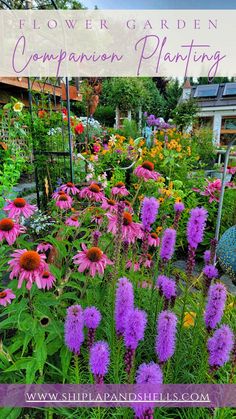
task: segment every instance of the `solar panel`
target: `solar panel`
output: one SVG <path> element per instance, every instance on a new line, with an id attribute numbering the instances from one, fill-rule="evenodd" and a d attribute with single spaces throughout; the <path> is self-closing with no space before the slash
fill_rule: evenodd
<path id="1" fill-rule="evenodd" d="M 212 85 L 201 85 L 197 86 L 194 96 L 195 98 L 208 97 L 216 97 L 218 93 L 219 88 L 219 84 L 216 84 Z"/>
<path id="2" fill-rule="evenodd" d="M 224 86 L 223 96 L 235 96 L 236 94 L 236 83 L 226 83 L 225 88 Z"/>

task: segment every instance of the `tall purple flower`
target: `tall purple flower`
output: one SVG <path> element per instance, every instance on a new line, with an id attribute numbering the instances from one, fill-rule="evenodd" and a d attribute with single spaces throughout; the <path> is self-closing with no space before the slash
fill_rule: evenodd
<path id="1" fill-rule="evenodd" d="M 144 335 L 145 329 L 147 322 L 147 317 L 145 312 L 135 308 L 129 312 L 126 319 L 124 335 L 124 341 L 126 348 L 125 360 L 126 368 L 127 373 L 129 374 L 132 368 L 134 360 L 135 351 L 140 341 L 144 339 Z"/>
<path id="2" fill-rule="evenodd" d="M 157 279 L 156 286 L 158 287 L 160 295 L 164 296 L 165 300 L 165 310 L 168 306 L 170 302 L 172 306 L 173 306 L 176 296 L 176 284 L 174 280 L 163 275 L 159 275 Z"/>
<path id="3" fill-rule="evenodd" d="M 206 250 L 204 253 L 204 259 L 205 265 L 209 265 L 210 264 L 211 256 L 211 252 L 210 250 Z"/>
<path id="4" fill-rule="evenodd" d="M 79 355 L 81 346 L 84 340 L 84 332 L 83 334 L 84 321 L 83 308 L 79 305 L 73 305 L 75 306 L 70 306 L 67 310 L 67 314 L 65 324 L 65 342 L 70 351 L 77 355 Z"/>
<path id="5" fill-rule="evenodd" d="M 177 318 L 175 314 L 169 311 L 162 311 L 159 315 L 157 325 L 156 351 L 159 361 L 162 363 L 166 362 L 169 358 L 173 356 L 175 349 L 176 332 L 177 324 Z"/>
<path id="6" fill-rule="evenodd" d="M 218 283 L 213 285 L 209 288 L 207 305 L 204 317 L 206 326 L 209 329 L 214 329 L 221 320 L 223 315 L 224 310 L 227 296 L 227 291 L 224 285 L 220 283 Z"/>
<path id="7" fill-rule="evenodd" d="M 167 228 L 164 232 L 161 243 L 160 256 L 164 263 L 170 260 L 173 255 L 175 246 L 176 238 L 176 230 L 175 230 L 171 228 Z"/>
<path id="8" fill-rule="evenodd" d="M 162 384 L 163 382 L 163 377 L 161 369 L 158 364 L 152 362 L 148 364 L 144 363 L 140 365 L 137 371 L 136 378 L 136 383 L 139 385 L 150 385 L 148 384 L 155 385 Z M 146 418 L 153 418 L 154 412 L 154 404 L 150 403 L 140 404 L 139 403 L 133 407 L 136 417 L 141 419 Z"/>
<path id="9" fill-rule="evenodd" d="M 230 358 L 230 353 L 233 348 L 234 340 L 233 332 L 231 330 L 227 325 L 223 325 L 215 331 L 212 337 L 208 339 L 207 346 L 209 354 L 209 358 L 208 360 L 210 367 L 217 368 L 224 365 Z"/>
<path id="10" fill-rule="evenodd" d="M 115 313 L 116 331 L 118 335 L 123 335 L 125 330 L 125 327 L 126 319 L 130 310 L 132 310 L 134 306 L 134 296 L 133 287 L 131 282 L 129 282 L 127 278 L 123 277 L 118 280 L 117 288 L 116 292 Z"/>
<path id="11" fill-rule="evenodd" d="M 85 325 L 88 329 L 88 347 L 91 348 L 94 342 L 95 336 L 95 332 L 100 323 L 101 319 L 101 314 L 99 310 L 95 307 L 91 306 L 93 307 L 87 307 L 84 311 L 84 321 Z"/>
<path id="12" fill-rule="evenodd" d="M 174 220 L 174 224 L 173 228 L 177 230 L 178 228 L 179 222 L 181 215 L 182 212 L 184 211 L 185 207 L 183 203 L 181 202 L 176 202 L 174 205 L 175 216 Z"/>
<path id="13" fill-rule="evenodd" d="M 190 211 L 190 217 L 188 221 L 187 228 L 188 253 L 187 268 L 187 274 L 191 277 L 195 264 L 195 256 L 196 250 L 199 244 L 203 241 L 204 231 L 208 214 L 206 209 L 202 207 L 196 207 Z"/>
<path id="14" fill-rule="evenodd" d="M 94 376 L 95 380 L 97 384 L 103 384 L 104 380 L 104 376 L 107 374 L 109 366 L 110 358 L 109 346 L 108 345 L 105 341 L 99 341 L 93 345 L 90 351 L 90 357 L 89 361 L 90 369 Z"/>
<path id="15" fill-rule="evenodd" d="M 149 198 L 145 197 L 143 201 L 142 207 L 141 210 L 141 218 L 144 230 L 149 231 L 151 230 L 151 225 L 155 222 L 158 212 L 159 207 L 159 203 L 157 199 L 153 197 Z"/>
<path id="16" fill-rule="evenodd" d="M 101 232 L 99 230 L 95 230 L 92 235 L 93 239 L 93 241 L 92 245 L 96 247 L 98 246 L 99 239 L 101 235 Z"/>
<path id="17" fill-rule="evenodd" d="M 213 279 L 218 278 L 219 272 L 218 274 L 218 269 L 213 265 L 209 264 L 205 266 L 203 270 L 204 288 L 204 295 L 207 295 L 207 293 Z"/>

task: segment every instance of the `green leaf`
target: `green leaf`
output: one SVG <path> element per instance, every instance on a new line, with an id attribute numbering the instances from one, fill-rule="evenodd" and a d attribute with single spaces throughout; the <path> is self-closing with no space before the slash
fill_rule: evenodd
<path id="1" fill-rule="evenodd" d="M 43 370 L 47 357 L 47 348 L 45 340 L 45 336 L 44 333 L 42 333 L 38 335 L 37 334 L 36 339 L 35 354 L 36 356 L 38 368 L 41 375 L 43 374 Z"/>
<path id="2" fill-rule="evenodd" d="M 35 375 L 38 369 L 38 363 L 36 359 L 32 359 L 32 361 L 27 365 L 26 370 L 26 384 L 31 384 L 33 383 L 35 379 Z"/>
<path id="3" fill-rule="evenodd" d="M 0 411 L 0 415 L 1 419 L 15 419 L 23 417 L 21 415 L 22 410 L 21 408 L 13 407 L 7 407 L 5 408 L 1 408 Z"/>
<path id="4" fill-rule="evenodd" d="M 61 363 L 62 371 L 64 379 L 65 378 L 67 377 L 68 370 L 69 368 L 72 355 L 72 354 L 65 345 L 61 349 L 60 353 Z"/>
<path id="5" fill-rule="evenodd" d="M 11 367 L 7 368 L 4 372 L 19 371 L 22 369 L 26 369 L 29 363 L 32 362 L 33 357 L 30 357 L 26 358 L 22 358 L 16 361 Z"/>

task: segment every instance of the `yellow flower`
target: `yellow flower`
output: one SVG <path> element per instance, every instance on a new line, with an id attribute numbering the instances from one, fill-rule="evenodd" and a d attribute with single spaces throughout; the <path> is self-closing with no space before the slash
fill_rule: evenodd
<path id="1" fill-rule="evenodd" d="M 160 153 L 159 156 L 160 160 L 163 160 L 164 157 L 162 153 Z"/>
<path id="2" fill-rule="evenodd" d="M 163 228 L 160 226 L 156 228 L 156 231 L 157 235 L 161 233 L 159 232 L 161 232 Z M 160 199 L 161 199 L 161 198 L 160 197 Z"/>
<path id="3" fill-rule="evenodd" d="M 164 198 L 162 197 L 160 197 L 159 200 L 160 204 L 164 202 Z"/>
<path id="4" fill-rule="evenodd" d="M 158 180 L 160 183 L 164 183 L 165 182 L 165 178 L 161 177 L 159 177 Z"/>
<path id="5" fill-rule="evenodd" d="M 16 112 L 21 112 L 23 108 L 24 104 L 21 102 L 16 102 L 13 107 L 13 110 Z"/>
<path id="6" fill-rule="evenodd" d="M 181 197 L 176 197 L 175 202 L 177 203 L 182 202 L 182 201 Z"/>
<path id="7" fill-rule="evenodd" d="M 179 144 L 176 148 L 176 151 L 179 152 L 182 150 L 181 144 L 180 146 Z"/>
<path id="8" fill-rule="evenodd" d="M 186 328 L 193 327 L 195 323 L 196 313 L 194 312 L 185 312 L 184 318 L 183 321 L 183 326 Z"/>

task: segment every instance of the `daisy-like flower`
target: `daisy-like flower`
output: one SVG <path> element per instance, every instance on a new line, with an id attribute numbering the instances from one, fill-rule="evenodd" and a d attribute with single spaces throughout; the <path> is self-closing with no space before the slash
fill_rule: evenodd
<path id="1" fill-rule="evenodd" d="M 37 206 L 29 204 L 24 198 L 17 198 L 12 201 L 8 200 L 8 204 L 4 207 L 4 211 L 9 212 L 8 214 L 9 218 L 14 218 L 12 219 L 18 220 L 20 216 L 23 216 L 24 218 L 28 218 L 37 210 Z"/>
<path id="2" fill-rule="evenodd" d="M 7 304 L 11 304 L 11 300 L 15 299 L 16 297 L 13 293 L 11 289 L 5 289 L 4 291 L 0 292 L 0 305 L 4 306 L 4 308 Z"/>
<path id="3" fill-rule="evenodd" d="M 117 210 L 117 202 L 115 200 L 111 199 L 104 199 L 103 204 L 102 202 L 101 208 L 107 211 L 107 210 L 112 212 L 116 212 Z"/>
<path id="4" fill-rule="evenodd" d="M 56 206 L 60 208 L 61 209 L 70 209 L 72 206 L 72 202 L 73 202 L 71 197 L 65 193 L 63 193 L 56 201 Z"/>
<path id="5" fill-rule="evenodd" d="M 62 196 L 66 194 L 64 191 L 60 190 L 57 189 L 52 195 L 52 198 L 56 200 L 56 201 Z"/>
<path id="6" fill-rule="evenodd" d="M 89 185 L 89 186 L 82 189 L 79 194 L 80 198 L 86 198 L 96 202 L 103 202 L 104 200 L 104 193 L 102 192 L 102 188 L 96 183 L 94 182 Z"/>
<path id="7" fill-rule="evenodd" d="M 0 220 L 0 241 L 2 241 L 5 239 L 8 244 L 11 245 L 15 242 L 18 236 L 22 233 L 26 231 L 26 229 L 22 226 L 14 222 L 12 219 L 8 218 L 3 218 L 5 219 Z"/>
<path id="8" fill-rule="evenodd" d="M 126 188 L 125 184 L 122 182 L 118 182 L 112 189 L 112 195 L 126 196 L 129 195 L 129 191 Z"/>
<path id="9" fill-rule="evenodd" d="M 142 234 L 141 229 L 141 225 L 138 223 L 133 222 L 133 220 L 132 215 L 128 212 L 124 211 L 123 215 L 122 234 L 122 239 L 123 241 L 127 241 L 129 243 L 134 243 L 137 238 L 141 238 Z M 112 233 L 114 235 L 116 235 L 117 229 L 117 215 L 116 215 L 108 213 L 106 214 L 109 220 L 108 231 Z"/>
<path id="10" fill-rule="evenodd" d="M 54 276 L 47 270 L 45 270 L 42 275 L 41 278 L 41 287 L 42 289 L 46 289 L 48 290 L 52 288 L 55 281 L 56 280 Z"/>
<path id="11" fill-rule="evenodd" d="M 147 181 L 150 179 L 156 180 L 161 176 L 158 172 L 154 171 L 154 165 L 152 162 L 148 161 L 145 161 L 141 164 L 143 165 L 139 165 L 134 171 L 134 174 L 138 177 L 144 179 L 142 180 Z"/>
<path id="12" fill-rule="evenodd" d="M 80 225 L 79 221 L 78 220 L 78 216 L 72 215 L 72 216 L 67 218 L 65 222 L 66 225 L 73 227 L 79 227 Z"/>
<path id="13" fill-rule="evenodd" d="M 18 112 L 17 113 L 21 112 L 24 106 L 25 105 L 21 102 L 16 102 L 13 107 L 14 112 Z"/>
<path id="14" fill-rule="evenodd" d="M 40 243 L 37 247 L 37 252 L 42 253 L 48 252 L 47 251 L 52 249 L 54 247 L 49 243 Z"/>
<path id="15" fill-rule="evenodd" d="M 99 247 L 92 247 L 88 250 L 85 244 L 82 244 L 82 251 L 78 252 L 78 254 L 73 257 L 74 263 L 79 266 L 78 267 L 78 272 L 83 272 L 88 269 L 90 274 L 93 278 L 97 273 L 102 276 L 107 265 L 112 265 L 113 263 L 102 251 Z"/>
<path id="16" fill-rule="evenodd" d="M 47 265 L 45 261 L 46 256 L 35 251 L 23 249 L 24 250 L 15 250 L 12 255 L 12 259 L 8 263 L 11 269 L 10 278 L 11 279 L 18 277 L 19 281 L 18 282 L 18 288 L 21 288 L 22 284 L 24 280 L 27 282 L 26 287 L 27 289 L 31 289 L 33 283 L 35 282 L 38 288 L 42 288 L 41 279 L 43 272 L 47 270 Z"/>
<path id="17" fill-rule="evenodd" d="M 61 190 L 67 193 L 67 194 L 71 193 L 73 195 L 77 195 L 75 194 L 79 193 L 79 189 L 75 186 L 75 184 L 71 182 L 67 182 L 67 183 L 62 185 L 60 188 L 60 190 Z"/>
<path id="18" fill-rule="evenodd" d="M 99 227 L 102 223 L 103 221 L 103 216 L 100 214 L 95 214 L 93 217 L 92 215 L 91 222 L 95 222 Z"/>
<path id="19" fill-rule="evenodd" d="M 134 262 L 133 264 L 132 260 L 128 260 L 126 264 L 126 269 L 132 269 L 133 267 L 134 272 L 136 272 L 140 270 L 140 263 L 138 262 Z"/>
<path id="20" fill-rule="evenodd" d="M 148 245 L 151 246 L 158 247 L 160 244 L 160 239 L 156 233 L 153 232 L 149 234 L 148 239 Z"/>

